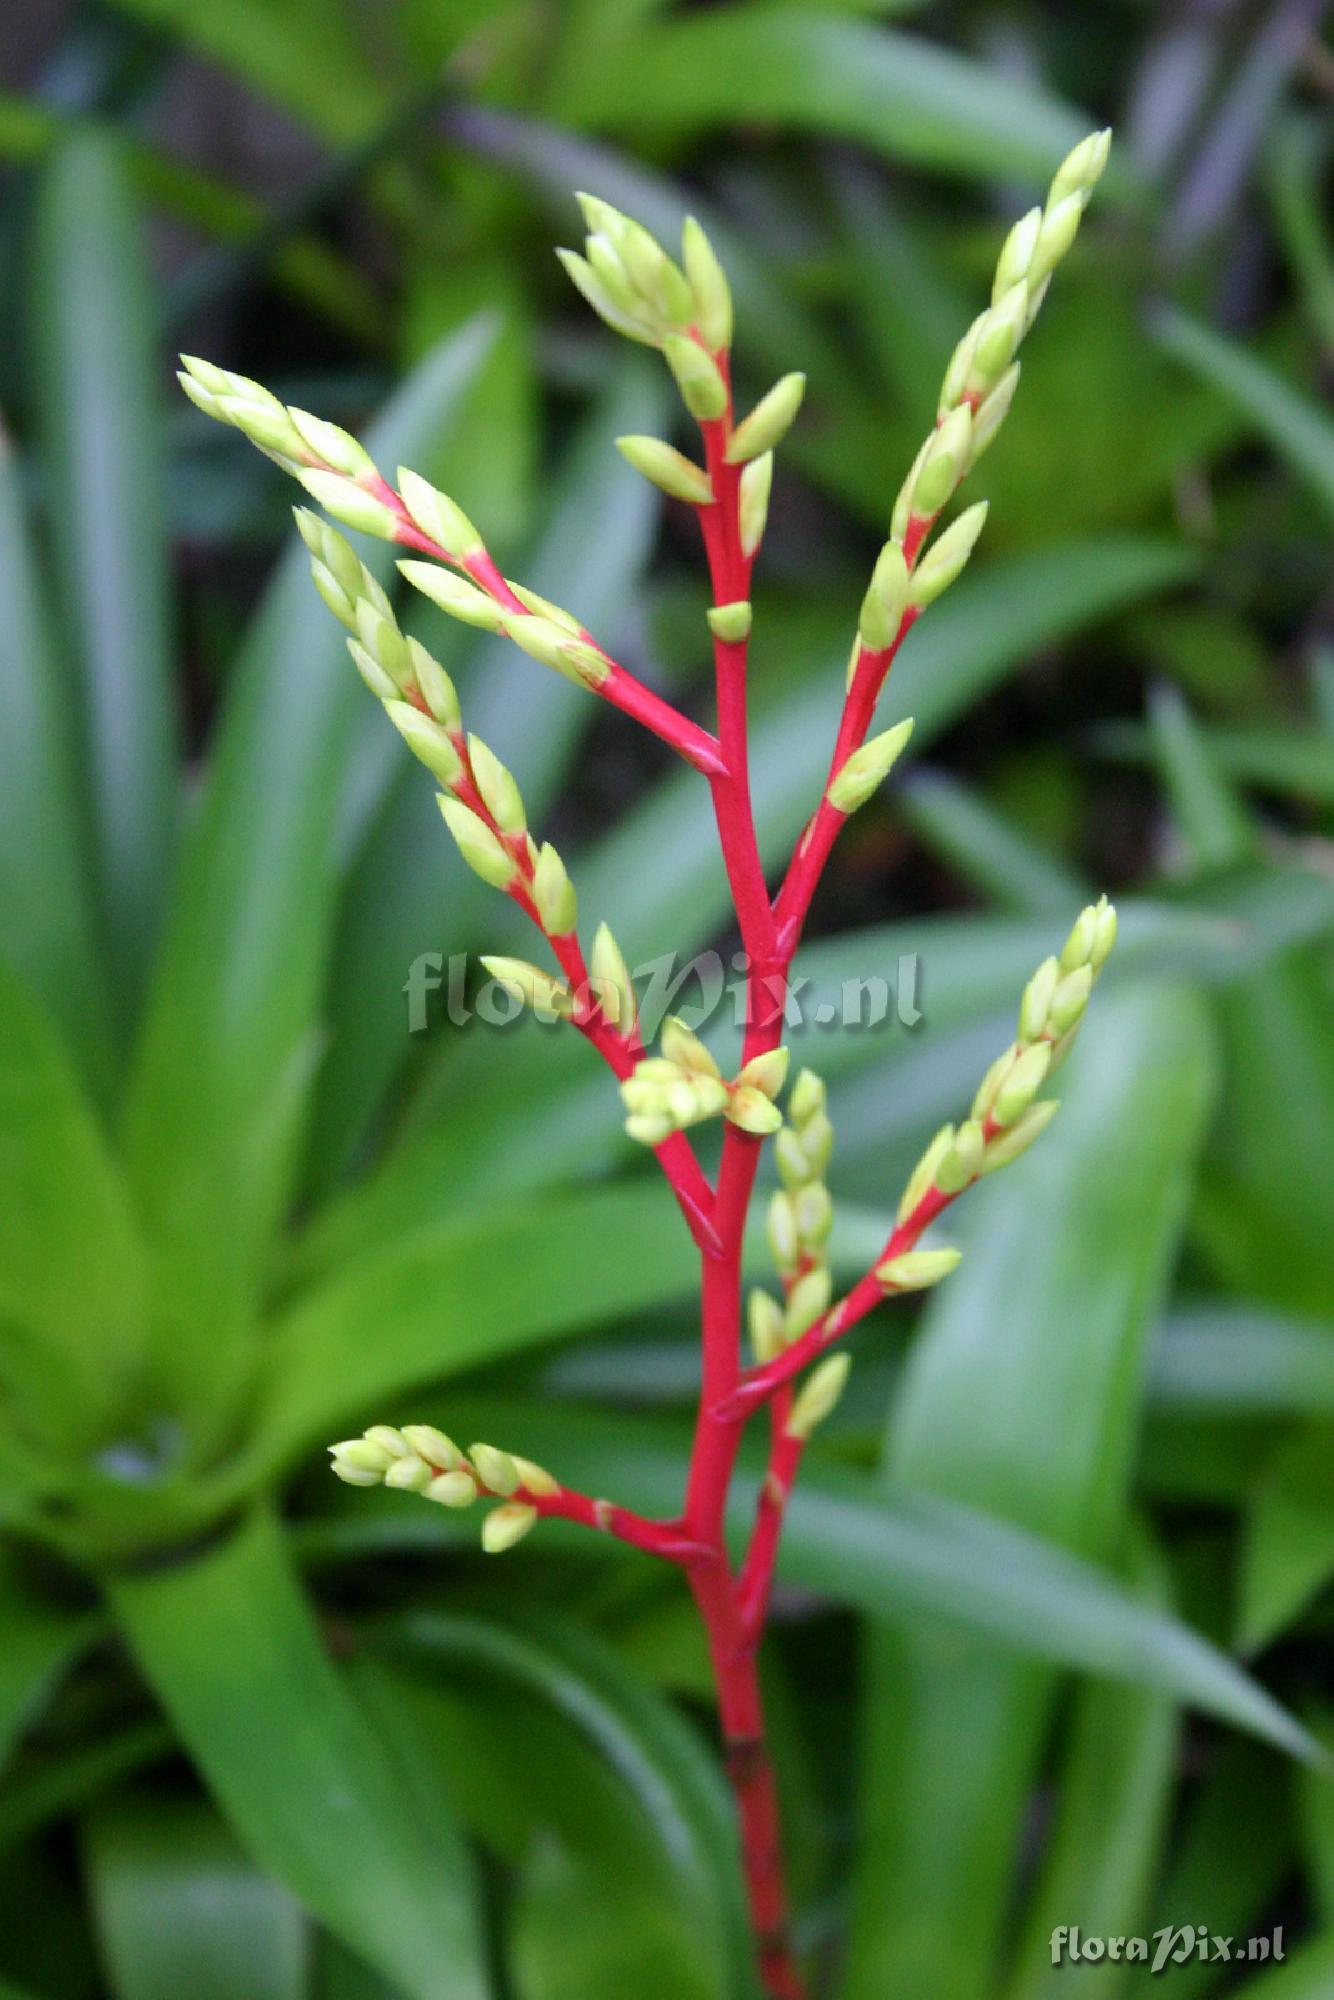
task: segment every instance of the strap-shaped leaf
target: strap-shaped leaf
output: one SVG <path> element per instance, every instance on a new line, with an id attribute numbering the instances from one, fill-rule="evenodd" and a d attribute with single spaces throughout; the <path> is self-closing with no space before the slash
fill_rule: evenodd
<path id="1" fill-rule="evenodd" d="M 165 2000 L 165 1995 L 189 1993 L 194 2000 L 303 2000 L 307 1990 L 307 1926 L 292 1893 L 256 1866 L 207 1803 L 126 1790 L 92 1809 L 81 1826 L 84 1867 L 100 1949 L 114 2000 Z"/>
<path id="2" fill-rule="evenodd" d="M 466 1853 L 445 1800 L 407 1784 L 389 1748 L 377 1737 L 326 1653 L 313 1611 L 294 1575 L 276 1523 L 261 1513 L 204 1556 L 113 1583 L 110 1597 L 129 1644 L 205 1780 L 256 1862 L 283 1880 L 317 1918 L 400 1988 L 406 2000 L 438 2000 L 446 1975 L 452 2000 L 482 2000 L 489 1993 Z"/>
<path id="3" fill-rule="evenodd" d="M 108 1084 L 109 1040 L 105 984 L 98 962 L 86 837 L 86 799 L 81 795 L 74 741 L 76 720 L 67 676 L 62 679 L 45 598 L 25 518 L 18 459 L 0 438 L 0 603 L 4 608 L 4 633 L 0 643 L 0 934 L 10 963 L 59 1026 L 81 1071 L 101 1094 Z"/>
<path id="4" fill-rule="evenodd" d="M 0 1622 L 6 1637 L 0 1653 L 0 1768 L 4 1765 L 25 1728 L 37 1716 L 52 1686 L 89 1643 L 101 1625 L 96 1614 L 74 1609 L 43 1594 L 24 1572 L 13 1553 L 0 1548 Z"/>
<path id="5" fill-rule="evenodd" d="M 1095 1558 L 1113 1553 L 1123 1532 L 1148 1336 L 1175 1255 L 1210 1093 L 1212 1055 L 1207 1014 L 1188 991 L 1142 987 L 1103 997 L 1061 1079 L 1063 1107 L 1056 1125 L 1024 1162 L 976 1193 L 963 1267 L 932 1300 L 891 1419 L 887 1467 L 894 1477 L 968 1503 Z M 848 1986 L 850 2000 L 932 1980 L 943 1965 L 960 2000 L 994 1991 L 1016 1847 L 1054 1690 L 1052 1677 L 936 1634 L 896 1630 L 872 1640 L 868 1670 L 868 1741 L 858 1913 Z M 971 1715 L 969 1756 L 926 1816 L 912 1810 L 930 1792 L 929 1768 L 962 1707 Z"/>
<path id="6" fill-rule="evenodd" d="M 85 128 L 58 147 L 46 172 L 36 217 L 34 325 L 38 405 L 56 569 L 77 671 L 76 722 L 80 733 L 101 911 L 124 1016 L 142 990 L 172 859 L 178 804 L 159 403 L 155 374 L 155 309 L 128 166 L 117 139 Z"/>
<path id="7" fill-rule="evenodd" d="M 0 1385 L 10 1393 L 8 1431 L 12 1443 L 65 1460 L 108 1440 L 107 1426 L 122 1409 L 142 1356 L 145 1336 L 146 1272 L 126 1189 L 65 1052 L 41 1012 L 9 972 L 0 965 L 0 1325 Z"/>

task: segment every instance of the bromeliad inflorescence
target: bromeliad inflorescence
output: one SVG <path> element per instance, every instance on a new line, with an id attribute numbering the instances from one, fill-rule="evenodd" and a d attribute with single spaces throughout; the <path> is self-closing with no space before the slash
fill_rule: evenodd
<path id="1" fill-rule="evenodd" d="M 960 1262 L 958 1249 L 922 1240 L 934 1222 L 977 1180 L 1015 1159 L 1040 1136 L 1058 1107 L 1039 1094 L 1067 1055 L 1115 937 L 1116 916 L 1104 898 L 1080 913 L 1061 951 L 1040 964 L 1022 995 L 1015 1038 L 986 1072 L 966 1117 L 940 1130 L 911 1174 L 881 1252 L 858 1282 L 837 1299 L 826 1254 L 833 1213 L 827 1178 L 834 1142 L 822 1081 L 804 1069 L 787 1089 L 788 1052 L 780 1043 L 789 967 L 837 831 L 886 778 L 910 741 L 910 718 L 870 736 L 876 704 L 906 632 L 964 570 L 985 524 L 986 502 L 973 503 L 937 533 L 941 515 L 1006 421 L 1020 376 L 1019 353 L 1108 158 L 1106 131 L 1079 144 L 1059 168 L 1046 200 L 1014 224 L 999 254 L 990 302 L 964 334 L 946 368 L 935 418 L 893 503 L 889 533 L 858 609 L 828 779 L 775 894 L 765 879 L 749 797 L 746 693 L 752 568 L 765 531 L 776 449 L 799 413 L 806 378 L 788 373 L 739 418 L 731 390 L 732 299 L 726 278 L 699 224 L 686 221 L 678 263 L 636 221 L 584 195 L 585 250 L 558 253 L 578 289 L 612 329 L 660 351 L 701 438 L 697 458 L 651 436 L 620 438 L 620 451 L 644 477 L 696 514 L 710 571 L 717 726 L 700 726 L 629 673 L 573 613 L 503 575 L 456 501 L 407 468 L 392 486 L 354 437 L 227 370 L 187 357 L 180 381 L 199 408 L 244 432 L 337 521 L 403 548 L 402 576 L 455 620 L 498 635 L 647 727 L 707 781 L 748 968 L 742 1064 L 730 1078 L 691 1028 L 669 1017 L 652 1051 L 643 1044 L 634 980 L 611 930 L 599 922 L 585 957 L 575 886 L 558 851 L 532 834 L 518 783 L 489 746 L 465 728 L 456 691 L 440 663 L 399 625 L 389 598 L 343 535 L 308 509 L 296 512 L 321 597 L 346 628 L 356 669 L 439 786 L 440 812 L 466 864 L 519 907 L 545 940 L 555 969 L 511 957 L 486 959 L 489 972 L 535 1013 L 571 1024 L 608 1064 L 621 1089 L 629 1137 L 655 1152 L 701 1256 L 702 1365 L 698 1418 L 679 1516 L 664 1523 L 577 1491 L 520 1455 L 483 1443 L 464 1451 L 434 1426 L 378 1424 L 332 1448 L 334 1472 L 352 1485 L 388 1485 L 454 1509 L 486 1502 L 481 1541 L 491 1554 L 512 1548 L 547 1516 L 620 1537 L 683 1568 L 708 1633 L 762 1978 L 774 2000 L 799 2000 L 805 1989 L 788 1932 L 776 1800 L 755 1670 L 786 1508 L 808 1438 L 843 1393 L 850 1359 L 829 1349 L 886 1298 L 935 1286 Z M 769 1462 L 746 1552 L 734 1563 L 723 1536 L 724 1515 L 742 1432 L 761 1407 L 768 1411 Z M 742 1298 L 741 1247 L 763 1144 L 772 1139 L 780 1183 L 766 1215 L 777 1285 Z M 695 1151 L 695 1127 L 719 1121 L 721 1158 L 711 1179 Z"/>

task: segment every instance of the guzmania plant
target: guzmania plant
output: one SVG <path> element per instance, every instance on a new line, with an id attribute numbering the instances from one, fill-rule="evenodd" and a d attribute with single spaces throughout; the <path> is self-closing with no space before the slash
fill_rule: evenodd
<path id="1" fill-rule="evenodd" d="M 959 1263 L 960 1251 L 923 1238 L 962 1192 L 1030 1147 L 1058 1109 L 1038 1094 L 1069 1052 L 1117 927 L 1105 898 L 1081 912 L 1060 952 L 1041 963 L 1022 994 L 1016 1036 L 984 1076 L 967 1117 L 940 1130 L 911 1174 L 880 1256 L 844 1296 L 835 1299 L 826 1252 L 833 1212 L 826 1180 L 834 1139 L 821 1078 L 806 1068 L 785 1092 L 789 1056 L 781 1041 L 790 966 L 825 864 L 846 818 L 871 797 L 907 746 L 912 720 L 868 734 L 889 670 L 911 626 L 961 573 L 983 529 L 987 503 L 971 504 L 937 535 L 941 515 L 1005 421 L 1021 374 L 1017 355 L 1107 161 L 1109 133 L 1079 143 L 1058 170 L 1046 200 L 1015 223 L 1000 252 L 990 302 L 961 339 L 945 371 L 936 421 L 904 480 L 858 616 L 827 783 L 774 895 L 762 867 L 748 789 L 747 704 L 751 574 L 765 529 L 775 450 L 802 404 L 804 376 L 788 373 L 739 421 L 731 392 L 732 301 L 727 280 L 701 228 L 686 221 L 679 264 L 637 223 L 595 197 L 580 196 L 588 233 L 584 253 L 558 253 L 575 285 L 612 329 L 660 351 L 701 434 L 703 463 L 650 436 L 618 440 L 632 466 L 697 517 L 711 580 L 716 727 L 692 721 L 614 660 L 575 615 L 504 576 L 456 501 L 405 468 L 392 486 L 350 434 L 203 360 L 186 359 L 181 386 L 200 409 L 245 433 L 339 522 L 404 547 L 403 576 L 449 615 L 514 643 L 648 728 L 706 780 L 747 964 L 744 1048 L 737 1074 L 727 1077 L 702 1039 L 675 1017 L 646 1048 L 630 969 L 605 922 L 582 947 L 575 887 L 556 848 L 533 837 L 515 779 L 484 741 L 466 733 L 453 685 L 437 660 L 398 626 L 389 599 L 343 536 L 308 510 L 296 512 L 321 597 L 346 628 L 355 665 L 409 746 L 440 784 L 440 812 L 467 865 L 521 908 L 547 942 L 556 970 L 508 957 L 484 960 L 492 976 L 541 1015 L 564 1018 L 608 1064 L 622 1092 L 629 1136 L 655 1153 L 700 1256 L 702 1360 L 697 1418 L 681 1513 L 663 1522 L 574 1490 L 520 1454 L 479 1442 L 465 1451 L 434 1426 L 377 1424 L 332 1448 L 334 1472 L 350 1485 L 398 1487 L 455 1509 L 486 1500 L 482 1545 L 494 1554 L 511 1548 L 548 1516 L 618 1537 L 681 1568 L 708 1633 L 728 1775 L 735 1797 L 760 1977 L 773 2000 L 799 2000 L 806 1990 L 790 1932 L 774 1778 L 767 1752 L 757 1669 L 784 1517 L 808 1438 L 843 1393 L 851 1362 L 836 1344 L 885 1299 L 935 1286 Z M 742 1432 L 764 1412 L 769 1460 L 748 1545 L 735 1560 L 723 1528 Z M 772 1138 L 780 1181 L 766 1218 L 779 1289 L 743 1295 L 742 1246 L 763 1148 Z M 691 1134 L 712 1119 L 723 1123 L 717 1171 L 708 1176 Z"/>

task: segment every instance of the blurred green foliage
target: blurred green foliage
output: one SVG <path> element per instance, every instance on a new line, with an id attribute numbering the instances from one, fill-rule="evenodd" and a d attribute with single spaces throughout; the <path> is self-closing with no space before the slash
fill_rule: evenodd
<path id="1" fill-rule="evenodd" d="M 835 1090 L 839 1262 L 852 1275 L 881 1239 L 877 1216 L 931 1129 L 966 1100 L 1020 985 L 1090 884 L 1118 894 L 1125 938 L 1045 1147 L 972 1200 L 964 1270 L 927 1308 L 866 1330 L 853 1394 L 794 1505 L 770 1676 L 802 1927 L 820 1992 L 850 2000 L 1035 2000 L 1070 1979 L 1107 1997 L 1144 1990 L 1135 1967 L 1052 1968 L 1055 1925 L 1104 1936 L 1195 1922 L 1239 1938 L 1282 1922 L 1291 1955 L 1278 1971 L 1179 1967 L 1174 1993 L 1302 2000 L 1329 1993 L 1334 1811 L 1308 1736 L 1326 1736 L 1334 1541 L 1333 653 L 1327 644 L 1334 279 L 1318 195 L 1331 144 L 1320 6 L 1035 9 L 991 4 L 405 0 L 118 0 L 69 15 L 26 91 L 0 96 L 0 279 L 19 340 L 0 362 L 13 443 L 0 466 L 0 1744 L 0 1993 L 4 2000 L 617 2000 L 634 1988 L 729 2000 L 750 1992 L 727 1810 L 704 1740 L 704 1659 L 677 1581 L 553 1528 L 496 1569 L 454 1522 L 404 1496 L 353 1506 L 313 1462 L 339 1428 L 418 1416 L 509 1441 L 577 1482 L 665 1512 L 676 1504 L 693 1362 L 688 1246 L 658 1188 L 633 1169 L 606 1082 L 550 1034 L 407 1033 L 401 984 L 419 952 L 505 946 L 504 923 L 440 836 L 427 783 L 380 726 L 306 580 L 281 478 L 171 395 L 167 358 L 182 340 L 370 432 L 377 455 L 442 478 L 530 583 L 573 605 L 649 678 L 695 698 L 702 594 L 686 548 L 609 445 L 667 420 L 663 383 L 581 312 L 550 257 L 584 185 L 667 231 L 695 208 L 733 272 L 745 388 L 803 366 L 811 399 L 785 455 L 757 598 L 755 788 L 765 855 L 777 866 L 823 773 L 851 619 L 885 514 L 1007 219 L 1093 117 L 1118 126 L 1117 167 L 1026 353 L 1022 395 L 982 482 L 994 504 L 983 554 L 906 649 L 886 706 L 918 717 L 915 770 L 849 830 L 803 957 L 808 1000 L 921 953 L 923 1024 L 795 1036 Z M 734 942 L 699 790 L 533 664 L 431 627 L 476 727 L 506 757 L 634 959 Z M 163 115 L 182 79 L 217 88 L 309 167 L 234 184 Z"/>

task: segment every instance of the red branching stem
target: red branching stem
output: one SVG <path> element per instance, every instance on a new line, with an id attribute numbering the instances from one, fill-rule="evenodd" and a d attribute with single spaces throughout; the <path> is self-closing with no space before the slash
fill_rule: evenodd
<path id="1" fill-rule="evenodd" d="M 816 1359 L 896 1289 L 877 1278 L 875 1268 L 913 1248 L 926 1228 L 958 1196 L 946 1195 L 933 1187 L 895 1228 L 871 1268 L 854 1287 L 794 1343 L 771 1362 L 747 1371 L 721 1415 L 745 1418 Z"/>
<path id="2" fill-rule="evenodd" d="M 658 736 L 698 770 L 712 779 L 723 769 L 723 756 L 717 739 L 648 688 L 600 647 L 612 671 L 594 692 Z M 380 476 L 365 482 L 365 489 L 395 514 L 397 543 L 463 572 L 512 617 L 527 617 L 533 615 L 507 582 L 488 552 L 480 546 L 460 561 L 415 525 L 397 491 Z M 585 633 L 589 643 L 598 643 Z"/>
<path id="3" fill-rule="evenodd" d="M 533 1490 L 522 1483 L 508 1495 L 488 1486 L 470 1466 L 479 1498 L 518 1502 L 532 1507 L 541 1518 L 562 1519 L 615 1537 L 632 1546 L 683 1567 L 707 1552 L 684 1536 L 678 1523 L 654 1521 L 606 1500 L 592 1498 L 563 1485 L 555 1492 Z M 451 1468 L 425 1460 L 434 1476 L 439 1476 Z"/>
<path id="4" fill-rule="evenodd" d="M 743 1627 L 748 1643 L 758 1647 L 766 1624 L 778 1552 L 788 1503 L 798 1474 L 806 1441 L 786 1429 L 793 1402 L 791 1384 L 782 1384 L 770 1399 L 771 1440 L 768 1464 L 757 1505 L 755 1525 L 739 1581 Z"/>

